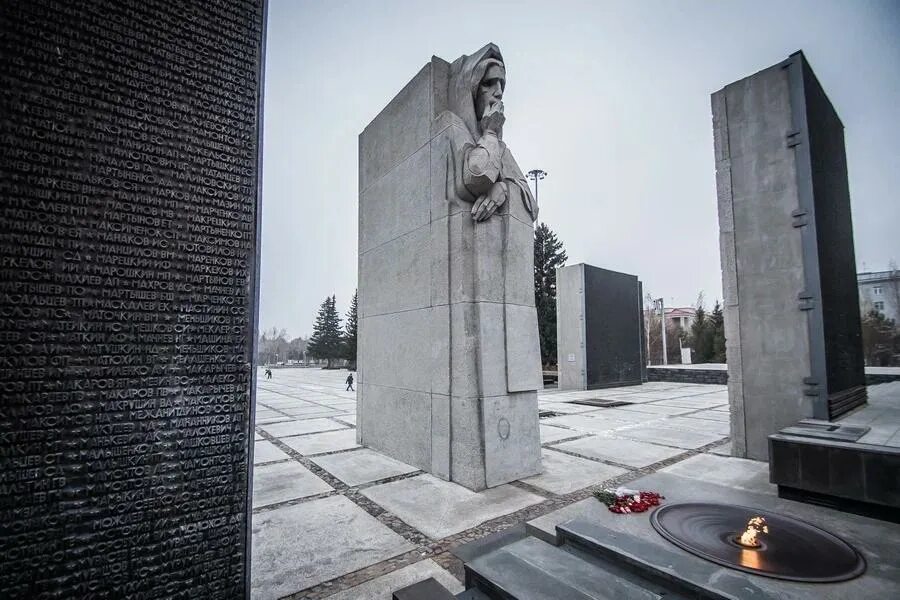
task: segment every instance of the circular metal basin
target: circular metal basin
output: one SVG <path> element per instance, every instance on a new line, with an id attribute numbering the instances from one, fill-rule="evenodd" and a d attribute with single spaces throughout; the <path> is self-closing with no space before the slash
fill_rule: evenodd
<path id="1" fill-rule="evenodd" d="M 708 503 L 675 503 L 658 508 L 651 516 L 651 524 L 663 537 L 685 550 L 703 558 L 727 567 L 767 577 L 804 582 L 835 582 L 851 579 L 863 573 L 866 568 L 865 560 L 854 547 L 835 535 L 803 521 L 749 507 Z M 755 549 L 741 546 L 736 540 L 753 516 L 762 516 L 767 522 L 769 533 L 760 535 L 760 547 Z"/>

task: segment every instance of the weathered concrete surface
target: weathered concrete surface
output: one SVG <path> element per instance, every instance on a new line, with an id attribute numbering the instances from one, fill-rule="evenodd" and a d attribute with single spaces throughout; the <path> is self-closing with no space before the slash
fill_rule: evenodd
<path id="1" fill-rule="evenodd" d="M 641 468 L 683 453 L 683 449 L 668 447 L 646 442 L 600 436 L 592 436 L 583 439 L 557 444 L 554 447 L 585 456 L 607 461 L 617 462 L 636 468 Z"/>
<path id="2" fill-rule="evenodd" d="M 584 293 L 584 275 L 583 264 L 557 268 L 557 347 L 558 385 L 560 390 L 587 390 L 586 374 Z"/>
<path id="3" fill-rule="evenodd" d="M 467 529 L 483 522 L 509 513 L 530 505 L 543 501 L 542 497 L 524 491 L 509 485 L 500 486 L 478 492 L 468 490 L 458 485 L 440 480 L 427 474 L 367 488 L 362 493 L 400 518 L 433 539 L 439 539 Z"/>
<path id="4" fill-rule="evenodd" d="M 287 421 L 274 424 L 268 424 L 261 427 L 265 432 L 277 438 L 342 429 L 346 429 L 346 426 L 330 419 L 322 418 L 312 418 L 314 419 L 295 420 Z"/>
<path id="5" fill-rule="evenodd" d="M 253 538 L 252 551 L 252 598 L 261 600 L 276 599 L 413 549 L 413 545 L 345 498 L 338 496 L 315 500 L 254 515 L 252 525 Z"/>
<path id="6" fill-rule="evenodd" d="M 429 578 L 434 578 L 454 595 L 464 591 L 464 586 L 454 576 L 430 559 L 426 559 L 353 587 L 329 596 L 327 600 L 390 600 L 392 592 Z"/>
<path id="7" fill-rule="evenodd" d="M 358 447 L 355 430 L 350 429 L 341 430 L 284 438 L 281 441 L 303 455 L 312 455 L 350 449 Z"/>
<path id="8" fill-rule="evenodd" d="M 546 448 L 542 454 L 542 473 L 521 480 L 528 484 L 552 493 L 560 495 L 597 484 L 625 473 L 624 469 L 554 451 Z"/>
<path id="9" fill-rule="evenodd" d="M 285 460 L 289 458 L 287 454 L 268 441 L 262 440 L 264 441 L 256 441 L 254 445 L 254 464 L 256 465 L 264 463 Z"/>
<path id="10" fill-rule="evenodd" d="M 301 465 L 292 461 L 256 466 L 254 470 L 253 507 L 257 508 L 331 491 L 332 487 Z"/>
<path id="11" fill-rule="evenodd" d="M 395 476 L 417 471 L 416 468 L 368 449 L 360 449 L 352 451 L 320 456 L 311 460 L 317 464 L 349 486 L 354 486 Z"/>

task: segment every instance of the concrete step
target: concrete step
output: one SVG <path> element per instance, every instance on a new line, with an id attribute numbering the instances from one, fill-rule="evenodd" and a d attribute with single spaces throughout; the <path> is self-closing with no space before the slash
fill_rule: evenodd
<path id="1" fill-rule="evenodd" d="M 456 600 L 492 600 L 490 596 L 475 588 L 471 588 L 456 595 Z"/>
<path id="2" fill-rule="evenodd" d="M 458 597 L 455 596 L 433 577 L 429 578 L 403 588 L 394 591 L 392 595 L 392 600 L 454 600 Z"/>
<path id="3" fill-rule="evenodd" d="M 531 536 L 480 556 L 466 565 L 466 587 L 479 589 L 494 600 L 659 600 L 665 596 L 669 600 L 674 600 L 680 596 L 666 595 L 666 591 L 646 587 L 635 577 L 626 578 L 609 571 L 589 557 L 567 549 L 550 545 Z"/>
<path id="4" fill-rule="evenodd" d="M 776 600 L 774 596 L 759 588 L 743 574 L 736 571 L 723 570 L 720 566 L 693 556 L 674 547 L 662 546 L 637 537 L 617 532 L 587 520 L 574 520 L 556 526 L 557 538 L 563 548 L 587 556 L 610 573 L 639 582 L 651 589 L 658 590 L 669 600 L 688 598 L 703 600 L 741 600 L 747 598 L 762 600 Z"/>

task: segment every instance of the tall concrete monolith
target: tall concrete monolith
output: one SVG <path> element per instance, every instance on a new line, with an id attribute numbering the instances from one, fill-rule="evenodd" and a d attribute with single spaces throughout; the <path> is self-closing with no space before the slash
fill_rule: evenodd
<path id="1" fill-rule="evenodd" d="M 848 179 L 842 123 L 801 51 L 783 62 L 731 84 L 712 95 L 712 104 L 724 296 L 729 395 L 731 405 L 733 449 L 735 455 L 764 460 L 768 457 L 767 436 L 804 418 L 832 419 L 865 402 L 865 382 Z"/>
<path id="2" fill-rule="evenodd" d="M 448 480 L 479 490 L 537 473 L 540 469 L 537 393 L 542 384 L 533 283 L 533 224 L 538 209 L 523 174 L 503 140 L 506 67 L 498 48 L 492 44 L 450 63 L 434 56 L 365 129 L 359 137 L 359 253 L 358 438 L 361 443 Z"/>

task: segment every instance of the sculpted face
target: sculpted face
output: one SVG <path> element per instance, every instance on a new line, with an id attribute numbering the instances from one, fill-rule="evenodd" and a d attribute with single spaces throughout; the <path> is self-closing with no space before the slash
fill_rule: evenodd
<path id="1" fill-rule="evenodd" d="M 490 107 L 502 100 L 503 92 L 505 85 L 505 70 L 501 64 L 494 63 L 488 67 L 478 87 L 475 98 L 475 111 L 476 117 L 480 120 L 486 108 Z"/>

